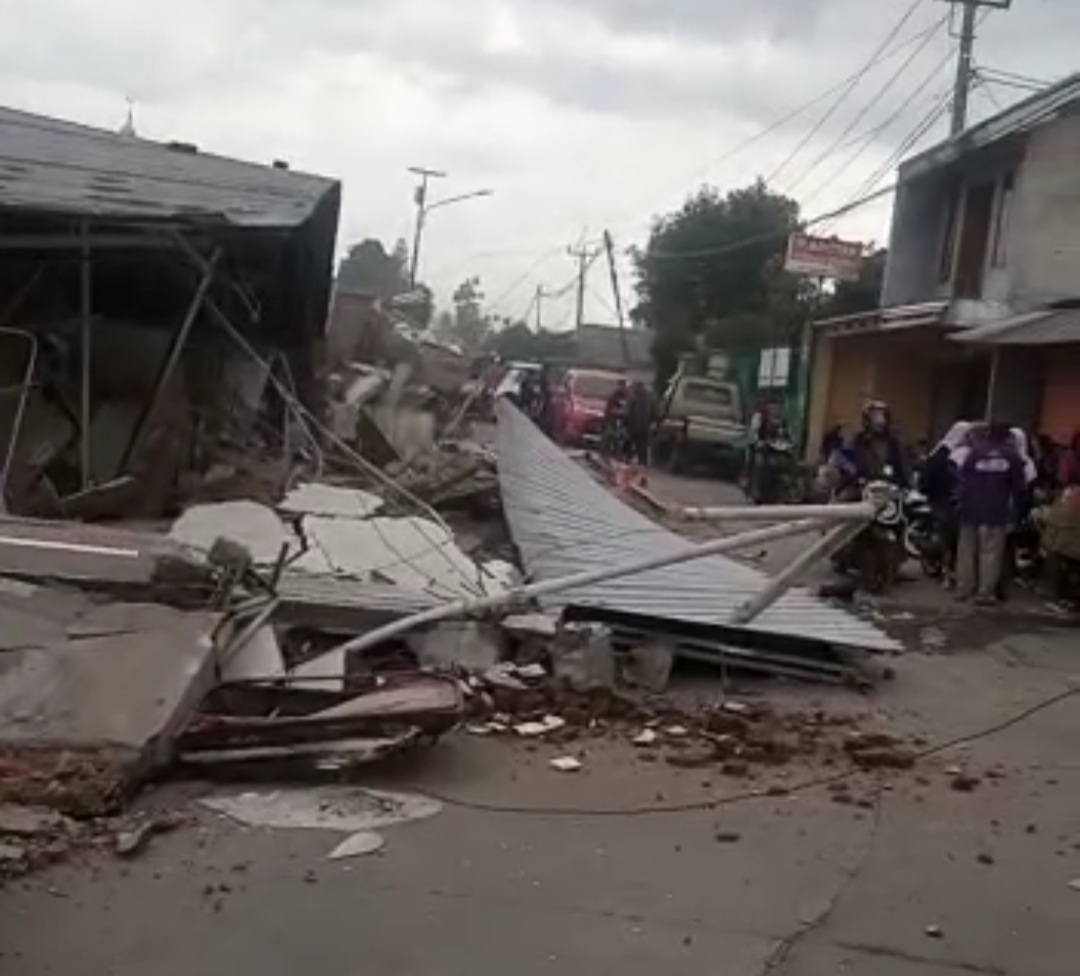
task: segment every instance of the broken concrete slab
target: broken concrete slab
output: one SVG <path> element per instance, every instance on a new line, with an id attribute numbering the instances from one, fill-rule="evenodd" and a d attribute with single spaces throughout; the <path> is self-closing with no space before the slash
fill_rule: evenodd
<path id="1" fill-rule="evenodd" d="M 385 502 L 380 496 L 365 491 L 319 483 L 305 483 L 298 486 L 288 493 L 278 507 L 280 511 L 294 515 L 311 515 L 337 518 L 364 519 L 383 509 Z"/>
<path id="2" fill-rule="evenodd" d="M 23 837 L 34 837 L 66 829 L 70 823 L 68 818 L 54 810 L 48 808 L 7 803 L 1 803 L 0 808 L 0 835 Z"/>
<path id="3" fill-rule="evenodd" d="M 11 650 L 48 644 L 64 640 L 69 626 L 93 606 L 87 597 L 77 591 L 53 587 L 46 587 L 0 577 L 0 650 Z"/>
<path id="4" fill-rule="evenodd" d="M 184 569 L 184 579 L 195 580 L 201 575 L 202 567 L 192 551 L 167 536 L 80 524 L 0 517 L 0 575 L 34 579 L 62 580 L 102 588 L 124 584 L 142 584 L 148 586 L 161 579 L 165 567 L 170 570 L 170 579 L 179 580 L 179 570 Z"/>
<path id="5" fill-rule="evenodd" d="M 573 690 L 583 692 L 598 688 L 614 689 L 617 675 L 614 649 L 606 629 L 583 628 L 563 632 L 551 651 L 554 677 L 558 680 L 563 681 Z"/>
<path id="6" fill-rule="evenodd" d="M 434 521 L 418 517 L 390 518 L 377 516 L 366 520 L 357 520 L 307 516 L 302 521 L 302 530 L 309 548 L 292 566 L 293 570 L 315 573 L 329 573 L 396 585 L 419 592 L 428 592 L 449 599 L 484 595 L 480 569 L 459 547 L 449 531 Z"/>
<path id="7" fill-rule="evenodd" d="M 638 688 L 655 693 L 660 693 L 667 689 L 675 655 L 674 645 L 663 641 L 651 641 L 630 648 L 616 656 L 618 676 L 620 683 L 630 688 Z"/>
<path id="8" fill-rule="evenodd" d="M 174 523 L 169 533 L 169 539 L 203 553 L 208 553 L 219 538 L 224 538 L 245 548 L 257 565 L 273 565 L 278 561 L 283 545 L 292 553 L 300 552 L 301 543 L 272 509 L 252 501 L 239 500 L 216 503 L 195 505 L 187 509 Z"/>
<path id="9" fill-rule="evenodd" d="M 88 751 L 105 750 L 133 777 L 169 758 L 172 736 L 184 723 L 215 682 L 212 634 L 217 620 L 208 613 L 184 613 L 164 606 L 141 610 L 142 626 L 129 633 L 65 641 L 44 647 L 6 653 L 0 657 L 0 746 L 8 750 L 62 748 Z"/>
<path id="10" fill-rule="evenodd" d="M 220 679 L 225 682 L 232 682 L 252 680 L 276 680 L 284 677 L 286 673 L 284 661 L 274 628 L 268 624 L 257 629 L 237 648 L 230 643 L 226 645 L 226 650 L 220 665 Z"/>
<path id="11" fill-rule="evenodd" d="M 474 621 L 449 621 L 437 625 L 426 631 L 407 635 L 405 641 L 424 667 L 459 666 L 471 671 L 485 672 L 495 666 L 502 656 L 503 647 L 499 632 L 493 627 Z"/>

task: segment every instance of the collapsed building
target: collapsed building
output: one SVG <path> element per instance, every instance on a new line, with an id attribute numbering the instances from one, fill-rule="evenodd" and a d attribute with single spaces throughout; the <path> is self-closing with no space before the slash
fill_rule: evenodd
<path id="1" fill-rule="evenodd" d="M 6 109 L 0 109 L 0 462 L 0 510 L 33 515 L 86 515 L 101 507 L 132 515 L 156 515 L 166 510 L 185 473 L 209 470 L 219 444 L 286 441 L 289 411 L 275 407 L 266 390 L 288 388 L 306 406 L 316 405 L 321 342 L 327 317 L 340 197 L 338 181 L 291 171 L 282 160 L 264 166 L 207 154 L 189 143 L 160 143 Z"/>

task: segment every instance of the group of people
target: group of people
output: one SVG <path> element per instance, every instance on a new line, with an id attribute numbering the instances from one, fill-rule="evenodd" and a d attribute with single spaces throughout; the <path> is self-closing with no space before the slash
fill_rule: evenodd
<path id="1" fill-rule="evenodd" d="M 1080 487 L 1080 431 L 1062 452 L 1047 438 L 1032 440 L 1019 428 L 1000 423 L 957 421 L 920 463 L 919 486 L 932 507 L 946 546 L 946 581 L 955 588 L 957 599 L 991 605 L 1005 599 L 1006 583 L 1015 570 L 1016 547 L 1032 529 L 1031 515 L 1039 501 Z M 875 480 L 891 481 L 906 488 L 912 484 L 911 465 L 894 428 L 888 405 L 876 400 L 864 406 L 860 431 L 848 442 L 837 427 L 830 431 L 822 443 L 822 455 L 840 483 L 856 486 Z"/>

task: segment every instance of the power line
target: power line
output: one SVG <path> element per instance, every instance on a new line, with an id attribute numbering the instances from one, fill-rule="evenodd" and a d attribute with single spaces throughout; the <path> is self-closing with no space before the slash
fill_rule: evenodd
<path id="1" fill-rule="evenodd" d="M 795 226 L 780 233 L 773 231 L 765 232 L 722 245 L 693 251 L 679 252 L 655 250 L 649 252 L 649 258 L 664 260 L 682 260 L 716 256 L 734 252 L 756 244 L 780 240 L 792 231 L 808 229 L 824 222 L 836 219 L 894 191 L 896 187 L 894 184 L 852 201 L 844 206 L 810 219 L 798 222 Z"/>
<path id="2" fill-rule="evenodd" d="M 843 87 L 838 97 L 812 128 L 766 179 L 767 184 L 773 182 L 782 171 L 795 159 L 839 109 L 860 82 L 881 60 L 888 48 L 925 0 L 914 0 L 906 12 L 888 33 L 885 39 L 876 49 L 864 65 Z"/>
<path id="3" fill-rule="evenodd" d="M 871 191 L 873 187 L 899 163 L 903 158 L 951 108 L 951 93 L 947 93 L 939 97 L 936 104 L 900 144 L 879 168 L 867 178 L 857 192 L 860 195 Z"/>
<path id="4" fill-rule="evenodd" d="M 896 84 L 916 59 L 934 39 L 938 30 L 946 25 L 948 18 L 947 14 L 939 20 L 932 31 L 909 55 L 860 110 L 840 134 L 802 173 L 797 179 L 788 186 L 786 191 L 788 195 L 808 177 L 839 148 L 845 139 L 856 129 L 859 124 L 888 93 Z M 951 58 L 950 53 L 917 91 L 913 98 L 922 90 Z M 910 104 L 910 99 L 904 105 Z"/>
<path id="5" fill-rule="evenodd" d="M 1009 71 L 979 64 L 976 68 L 980 74 L 987 74 L 1023 85 L 1029 86 L 1037 91 L 1053 86 L 1054 82 L 1028 76 Z"/>
<path id="6" fill-rule="evenodd" d="M 804 206 L 821 194 L 824 190 L 850 169 L 874 142 L 875 137 L 892 126 L 915 102 L 948 65 L 952 58 L 951 52 L 936 64 L 932 70 L 887 119 L 879 126 L 860 137 L 862 145 L 809 195 L 802 202 Z"/>
<path id="7" fill-rule="evenodd" d="M 725 150 L 698 169 L 688 178 L 688 182 L 694 183 L 720 164 L 728 161 L 775 132 L 790 122 L 814 108 L 852 82 L 856 82 L 866 74 L 865 67 L 838 82 L 806 102 L 765 126 L 731 148 Z M 939 26 L 935 24 L 930 27 L 919 31 L 906 38 L 878 61 L 879 66 L 885 64 L 905 51 L 913 44 L 936 32 Z M 608 221 L 609 227 L 628 226 L 623 220 Z M 636 221 L 634 226 L 640 226 L 642 221 Z"/>

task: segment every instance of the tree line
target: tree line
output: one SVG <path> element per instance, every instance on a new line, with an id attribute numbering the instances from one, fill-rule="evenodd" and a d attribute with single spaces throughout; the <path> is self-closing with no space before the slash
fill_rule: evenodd
<path id="1" fill-rule="evenodd" d="M 819 294 L 816 283 L 783 270 L 787 236 L 801 225 L 798 202 L 772 190 L 760 179 L 749 186 L 724 193 L 712 186 L 703 186 L 674 211 L 654 219 L 646 245 L 632 249 L 637 303 L 630 314 L 651 330 L 658 380 L 671 374 L 681 354 L 710 347 L 735 352 L 796 344 L 806 319 L 870 310 L 878 306 L 886 252 L 878 249 L 864 263 L 860 278 Z M 567 334 L 531 329 L 526 323 L 496 316 L 488 312 L 480 279 L 474 276 L 463 281 L 453 293 L 451 308 L 435 311 L 430 288 L 417 284 L 418 299 L 409 308 L 416 325 L 472 354 L 490 350 L 510 359 L 545 359 L 566 351 Z M 408 247 L 400 240 L 388 252 L 378 240 L 368 239 L 352 246 L 338 269 L 338 285 L 388 299 L 409 292 Z"/>

